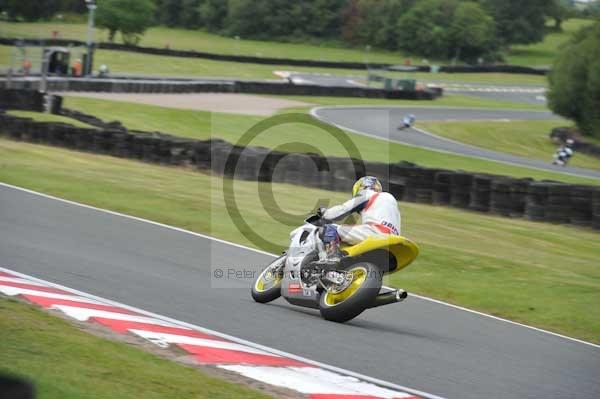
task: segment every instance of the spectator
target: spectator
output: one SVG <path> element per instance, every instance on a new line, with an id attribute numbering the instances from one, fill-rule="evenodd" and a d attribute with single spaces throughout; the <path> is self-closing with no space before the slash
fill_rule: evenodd
<path id="1" fill-rule="evenodd" d="M 82 75 L 82 63 L 81 59 L 77 59 L 73 62 L 72 67 L 72 75 L 78 77 Z"/>
<path id="2" fill-rule="evenodd" d="M 25 77 L 29 76 L 32 66 L 32 64 L 30 60 L 29 59 L 25 59 L 23 62 L 23 72 Z"/>
<path id="3" fill-rule="evenodd" d="M 102 64 L 99 69 L 99 71 L 98 76 L 102 78 L 105 77 L 107 77 L 109 74 L 109 69 L 107 65 L 103 64 Z"/>

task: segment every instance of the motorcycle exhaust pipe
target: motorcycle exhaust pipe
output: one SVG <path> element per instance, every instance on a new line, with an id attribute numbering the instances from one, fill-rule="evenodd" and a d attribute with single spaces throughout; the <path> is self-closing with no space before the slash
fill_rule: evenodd
<path id="1" fill-rule="evenodd" d="M 377 295 L 373 303 L 369 308 L 373 308 L 386 305 L 388 304 L 400 302 L 407 298 L 408 294 L 405 290 L 399 289 L 393 291 Z"/>

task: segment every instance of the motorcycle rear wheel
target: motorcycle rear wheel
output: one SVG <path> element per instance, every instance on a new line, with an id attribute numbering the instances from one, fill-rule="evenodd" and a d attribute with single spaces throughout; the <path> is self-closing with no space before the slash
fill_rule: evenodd
<path id="1" fill-rule="evenodd" d="M 286 255 L 283 255 L 274 261 L 263 270 L 253 285 L 251 292 L 253 298 L 256 302 L 263 303 L 267 303 L 281 297 L 281 283 L 283 279 L 282 268 L 279 267 L 280 263 L 284 261 Z"/>
<path id="2" fill-rule="evenodd" d="M 319 300 L 319 309 L 322 317 L 327 320 L 342 323 L 351 320 L 370 307 L 374 301 L 380 290 L 382 285 L 382 273 L 376 265 L 365 262 L 352 265 L 345 270 L 352 275 L 352 281 L 348 284 L 346 288 L 340 291 L 330 290 L 323 291 Z"/>

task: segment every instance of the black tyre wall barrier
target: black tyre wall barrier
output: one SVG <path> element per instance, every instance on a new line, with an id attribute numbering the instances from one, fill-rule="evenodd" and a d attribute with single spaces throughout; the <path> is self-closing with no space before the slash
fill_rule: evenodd
<path id="1" fill-rule="evenodd" d="M 44 94 L 36 91 L 12 89 L 0 89 L 0 109 L 9 109 L 33 111 L 41 112 L 44 111 L 45 100 L 44 99 Z"/>
<path id="2" fill-rule="evenodd" d="M 375 88 L 363 87 L 304 85 L 298 85 L 287 82 L 273 81 L 234 81 L 220 82 L 163 80 L 117 79 L 83 78 L 54 78 L 47 81 L 47 91 L 75 91 L 98 92 L 131 93 L 236 93 L 282 95 L 327 96 L 421 100 L 432 100 L 442 95 L 443 91 L 436 89 L 427 89 L 415 91 L 395 90 L 387 90 Z M 10 86 L 17 92 L 27 89 L 37 90 L 40 85 L 39 79 L 17 79 L 11 81 Z M 0 78 L 0 89 L 8 86 L 8 81 Z"/>
<path id="3" fill-rule="evenodd" d="M 400 200 L 428 204 L 449 206 L 510 217 L 524 217 L 531 220 L 590 226 L 600 230 L 600 187 L 532 180 L 419 167 L 413 164 L 403 163 L 391 164 L 361 161 L 347 158 L 325 157 L 315 154 L 288 153 L 261 147 L 239 147 L 218 139 L 201 141 L 172 136 L 158 132 L 129 131 L 117 123 L 103 125 L 92 119 L 99 127 L 82 128 L 63 123 L 44 123 L 0 112 L 0 135 L 10 139 L 45 144 L 161 164 L 189 166 L 232 178 L 255 181 L 279 182 L 336 191 L 348 192 L 357 176 L 357 171 L 380 176 L 384 186 Z"/>

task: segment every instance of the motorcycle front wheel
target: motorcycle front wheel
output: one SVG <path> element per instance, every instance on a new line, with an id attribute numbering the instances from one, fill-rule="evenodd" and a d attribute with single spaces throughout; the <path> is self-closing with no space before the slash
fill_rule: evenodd
<path id="1" fill-rule="evenodd" d="M 345 322 L 354 318 L 371 306 L 382 286 L 382 273 L 376 265 L 370 263 L 363 262 L 351 266 L 345 270 L 352 279 L 341 288 L 333 287 L 322 292 L 319 301 L 319 309 L 323 318 L 330 321 L 339 322 Z"/>
<path id="2" fill-rule="evenodd" d="M 254 300 L 260 303 L 266 303 L 274 300 L 281 296 L 281 283 L 283 279 L 283 268 L 282 264 L 285 260 L 286 255 L 283 255 L 271 263 L 262 271 L 252 287 L 251 293 Z"/>

